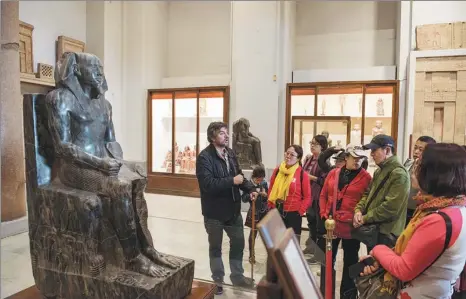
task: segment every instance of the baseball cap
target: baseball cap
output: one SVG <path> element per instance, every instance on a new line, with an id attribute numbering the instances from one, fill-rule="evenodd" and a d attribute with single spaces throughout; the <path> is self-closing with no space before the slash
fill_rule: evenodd
<path id="1" fill-rule="evenodd" d="M 346 160 L 345 159 L 346 154 L 345 151 L 341 150 L 343 151 L 341 151 L 332 158 L 338 161 Z"/>
<path id="2" fill-rule="evenodd" d="M 365 157 L 367 157 L 366 153 L 364 150 L 363 146 L 359 145 L 348 145 L 347 150 L 346 148 L 346 153 L 356 158 Z"/>
<path id="3" fill-rule="evenodd" d="M 364 149 L 369 150 L 376 150 L 376 149 L 384 147 L 389 146 L 393 149 L 395 145 L 395 143 L 392 137 L 387 135 L 381 134 L 374 137 L 373 138 L 370 143 L 363 146 Z"/>

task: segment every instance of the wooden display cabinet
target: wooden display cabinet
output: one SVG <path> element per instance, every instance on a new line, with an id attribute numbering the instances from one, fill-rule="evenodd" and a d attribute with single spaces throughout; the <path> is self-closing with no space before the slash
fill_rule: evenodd
<path id="1" fill-rule="evenodd" d="M 147 192 L 153 193 L 195 197 L 200 197 L 197 179 L 195 175 L 197 154 L 209 144 L 207 138 L 207 128 L 211 122 L 222 121 L 228 124 L 229 98 L 229 87 L 225 86 L 218 87 L 208 87 L 173 89 L 156 89 L 148 90 L 148 96 L 147 163 L 148 181 Z"/>
<path id="2" fill-rule="evenodd" d="M 398 81 L 366 81 L 344 82 L 300 83 L 293 83 L 287 84 L 285 131 L 285 148 L 289 146 L 293 140 L 293 119 L 305 119 L 310 117 L 317 123 L 334 118 L 339 120 L 346 119 L 351 126 L 349 133 L 343 134 L 341 128 L 332 132 L 332 126 L 329 125 L 327 129 L 317 129 L 313 131 L 313 135 L 329 132 L 330 146 L 336 146 L 339 139 L 343 147 L 349 143 L 354 145 L 369 143 L 373 136 L 380 133 L 390 135 L 397 141 L 398 123 L 398 95 L 399 85 Z M 310 152 L 308 146 L 303 144 L 305 154 Z"/>

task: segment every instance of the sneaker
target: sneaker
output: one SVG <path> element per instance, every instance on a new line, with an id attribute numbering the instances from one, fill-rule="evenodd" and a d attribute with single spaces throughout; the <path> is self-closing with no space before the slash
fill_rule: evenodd
<path id="1" fill-rule="evenodd" d="M 250 288 L 254 286 L 254 281 L 250 278 L 242 276 L 241 278 L 231 278 L 232 284 L 235 286 L 247 288 Z"/>
<path id="2" fill-rule="evenodd" d="M 223 286 L 217 285 L 216 288 L 215 295 L 222 295 L 223 293 Z"/>

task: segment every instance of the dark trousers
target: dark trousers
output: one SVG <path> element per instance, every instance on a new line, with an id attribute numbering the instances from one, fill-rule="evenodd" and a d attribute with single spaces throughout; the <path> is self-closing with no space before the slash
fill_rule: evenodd
<path id="1" fill-rule="evenodd" d="M 293 228 L 294 232 L 299 240 L 301 235 L 302 229 L 302 218 L 298 211 L 294 211 L 292 212 L 283 212 L 282 214 L 282 218 L 287 229 L 288 228 Z"/>
<path id="2" fill-rule="evenodd" d="M 317 243 L 317 237 L 318 217 L 319 213 L 317 209 L 317 203 L 313 202 L 312 206 L 308 208 L 308 211 L 306 212 L 306 216 L 308 224 L 309 232 L 309 237 L 308 241 L 306 245 L 309 246 L 309 240 L 311 240 L 315 243 Z"/>
<path id="3" fill-rule="evenodd" d="M 339 243 L 342 242 L 343 256 L 343 270 L 340 289 L 340 298 L 356 299 L 357 292 L 354 280 L 350 278 L 349 273 L 349 267 L 359 262 L 360 241 L 353 239 L 338 239 L 333 240 L 332 244 L 333 264 L 335 268 L 336 257 L 338 252 Z"/>
<path id="4" fill-rule="evenodd" d="M 231 271 L 231 280 L 240 279 L 243 277 L 244 270 L 242 262 L 245 243 L 244 237 L 243 222 L 241 214 L 240 214 L 228 222 L 221 221 L 204 217 L 205 228 L 208 235 L 210 268 L 212 273 L 212 279 L 218 283 L 223 283 L 225 272 L 222 257 L 222 251 L 223 231 L 225 231 L 230 240 L 229 260 Z"/>

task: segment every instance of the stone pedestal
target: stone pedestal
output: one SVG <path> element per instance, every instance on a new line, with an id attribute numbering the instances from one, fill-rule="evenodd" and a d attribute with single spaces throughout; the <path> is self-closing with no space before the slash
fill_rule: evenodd
<path id="1" fill-rule="evenodd" d="M 1 1 L 1 26 L 0 75 L 0 118 L 1 172 L 1 221 L 4 222 L 18 219 L 26 215 L 25 182 L 25 161 L 23 141 L 23 121 L 22 102 L 20 89 L 19 40 L 19 1 Z"/>

